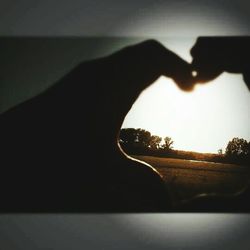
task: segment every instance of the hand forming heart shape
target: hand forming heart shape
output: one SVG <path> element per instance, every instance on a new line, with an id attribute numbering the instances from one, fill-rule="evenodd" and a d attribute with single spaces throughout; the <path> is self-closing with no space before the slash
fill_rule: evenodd
<path id="1" fill-rule="evenodd" d="M 117 142 L 120 128 L 124 118 L 142 90 L 154 82 L 159 76 L 164 75 L 173 79 L 182 90 L 190 91 L 197 82 L 207 82 L 218 76 L 223 70 L 243 73 L 246 82 L 249 87 L 249 65 L 247 61 L 249 57 L 249 38 L 228 39 L 220 38 L 211 41 L 207 38 L 199 38 L 191 52 L 194 58 L 192 65 L 188 63 L 156 41 L 150 40 L 125 48 L 109 56 L 82 63 L 61 79 L 52 87 L 43 93 L 4 113 L 0 117 L 2 152 L 5 164 L 1 174 L 6 177 L 0 184 L 0 191 L 2 202 L 0 211 L 36 212 L 53 211 L 70 212 L 74 211 L 87 212 L 119 212 L 168 211 L 172 209 L 170 196 L 159 174 L 151 167 L 141 162 L 133 160 L 123 153 Z M 196 78 L 191 74 L 194 69 L 198 72 Z M 83 140 L 87 146 L 82 148 Z"/>

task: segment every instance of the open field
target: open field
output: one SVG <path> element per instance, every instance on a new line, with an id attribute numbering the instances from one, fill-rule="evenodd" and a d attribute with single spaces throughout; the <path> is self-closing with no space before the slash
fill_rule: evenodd
<path id="1" fill-rule="evenodd" d="M 132 157 L 148 163 L 159 171 L 158 172 L 162 175 L 168 186 L 175 200 L 187 199 L 195 195 L 203 193 L 211 193 L 228 194 L 237 192 L 244 188 L 250 180 L 250 167 L 231 164 L 226 164 L 209 162 L 186 160 L 169 158 L 165 158 L 146 156 L 137 156 L 133 155 Z"/>

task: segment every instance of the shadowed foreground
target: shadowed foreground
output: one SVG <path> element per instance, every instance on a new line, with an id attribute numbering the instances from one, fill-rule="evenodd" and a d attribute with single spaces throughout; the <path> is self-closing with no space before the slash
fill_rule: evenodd
<path id="1" fill-rule="evenodd" d="M 247 187 L 250 180 L 250 170 L 249 166 L 242 166 L 231 164 L 215 163 L 209 162 L 188 160 L 169 158 L 146 156 L 140 156 L 132 155 L 137 159 L 147 162 L 157 169 L 163 177 L 172 195 L 173 201 L 174 203 L 179 205 L 187 202 L 193 199 L 194 197 L 207 195 L 211 198 L 206 201 L 206 207 L 199 207 L 198 205 L 199 201 L 191 208 L 191 203 L 189 208 L 187 206 L 187 205 L 182 208 L 175 208 L 177 209 L 190 209 L 201 211 L 206 210 L 210 212 L 209 208 L 214 205 L 214 211 L 230 211 L 230 210 L 234 211 L 235 208 L 231 207 L 233 203 L 228 205 L 224 198 L 227 197 L 233 197 L 233 195 L 239 193 Z M 250 212 L 249 207 L 249 200 L 245 200 L 239 210 L 245 212 Z M 217 203 L 221 198 L 221 204 Z M 216 205 L 212 203 L 216 201 Z M 215 194 L 219 197 L 214 197 Z"/>

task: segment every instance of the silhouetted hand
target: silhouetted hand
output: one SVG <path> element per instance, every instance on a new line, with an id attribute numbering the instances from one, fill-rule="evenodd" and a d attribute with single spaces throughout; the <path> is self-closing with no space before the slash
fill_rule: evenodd
<path id="1" fill-rule="evenodd" d="M 62 110 L 64 119 L 65 117 L 64 109 L 70 109 L 70 113 L 68 118 L 72 119 L 81 126 L 75 130 L 81 133 L 82 127 L 86 127 L 86 122 L 82 123 L 82 115 L 88 115 L 88 122 L 89 126 L 88 130 L 92 132 L 96 137 L 91 136 L 89 143 L 94 142 L 94 145 L 98 144 L 100 138 L 105 139 L 101 141 L 106 146 L 105 155 L 108 155 L 108 149 L 113 156 L 115 150 L 117 150 L 117 138 L 124 119 L 126 115 L 141 92 L 151 84 L 159 77 L 163 75 L 173 79 L 180 89 L 187 91 L 191 91 L 194 85 L 194 80 L 191 73 L 191 66 L 185 61 L 155 40 L 149 40 L 144 42 L 131 46 L 125 48 L 108 56 L 80 64 L 62 79 L 44 95 L 46 96 L 50 95 L 52 98 L 49 109 L 54 107 L 57 114 L 56 119 L 59 119 L 58 115 Z M 48 102 L 47 99 L 43 103 L 42 110 Z M 103 126 L 103 130 L 99 129 Z"/>
<path id="2" fill-rule="evenodd" d="M 191 54 L 193 58 L 192 67 L 197 71 L 196 82 L 207 82 L 212 80 L 219 76 L 222 72 L 237 73 L 243 73 L 244 80 L 250 90 L 250 37 L 199 37 L 196 43 L 191 50 Z"/>
<path id="3" fill-rule="evenodd" d="M 89 212 L 148 211 L 165 211 L 171 208 L 171 201 L 163 181 L 159 174 L 147 164 L 131 159 L 122 152 L 118 145 L 118 137 L 120 128 L 127 113 L 140 93 L 160 76 L 164 75 L 173 79 L 182 90 L 191 90 L 194 84 L 191 74 L 191 68 L 189 64 L 156 41 L 150 40 L 133 46 L 127 47 L 109 56 L 82 63 L 61 79 L 52 87 L 43 93 L 7 111 L 0 117 L 2 152 L 5 162 L 2 172 L 3 180 L 0 184 L 0 188 L 2 203 L 0 207 L 1 211 L 32 211 L 85 211 Z"/>
<path id="4" fill-rule="evenodd" d="M 100 108 L 106 114 L 103 118 L 107 121 L 109 120 L 113 122 L 112 126 L 116 138 L 125 116 L 141 92 L 151 84 L 159 77 L 163 75 L 172 78 L 181 90 L 191 91 L 195 83 L 191 73 L 191 68 L 189 64 L 174 53 L 169 50 L 156 41 L 152 40 L 148 40 L 139 44 L 127 47 L 117 52 L 112 55 L 102 59 L 98 59 L 98 64 L 94 64 L 92 77 L 97 85 L 96 93 L 98 93 L 97 99 L 101 100 L 102 104 Z M 79 71 L 85 72 L 86 65 L 84 64 L 79 67 Z M 82 79 L 85 81 L 86 74 L 82 73 Z M 103 96 L 107 96 L 109 100 L 103 99 Z"/>
<path id="5" fill-rule="evenodd" d="M 235 73 L 239 73 L 243 74 L 243 78 L 250 91 L 250 37 L 199 37 L 196 43 L 191 50 L 191 54 L 193 58 L 192 65 L 193 69 L 197 72 L 196 82 L 205 83 L 211 81 L 224 72 Z M 176 210 L 181 209 L 178 211 L 187 212 L 250 212 L 250 206 L 249 202 L 250 192 L 250 186 L 248 186 L 243 190 L 237 194 L 227 195 L 199 195 L 179 206 Z"/>

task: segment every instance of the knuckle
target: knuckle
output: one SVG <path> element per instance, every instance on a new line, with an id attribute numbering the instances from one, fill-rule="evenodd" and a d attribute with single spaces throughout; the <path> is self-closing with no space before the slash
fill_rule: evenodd
<path id="1" fill-rule="evenodd" d="M 147 40 L 142 43 L 145 47 L 156 50 L 164 50 L 162 49 L 166 50 L 166 48 L 158 41 L 154 39 L 149 39 Z"/>

